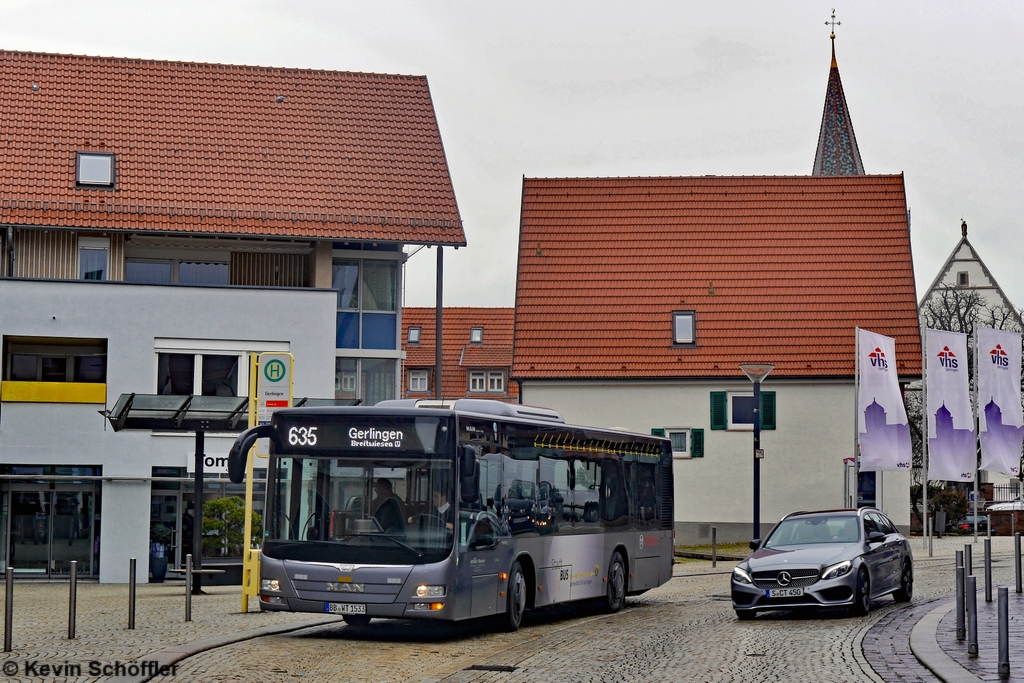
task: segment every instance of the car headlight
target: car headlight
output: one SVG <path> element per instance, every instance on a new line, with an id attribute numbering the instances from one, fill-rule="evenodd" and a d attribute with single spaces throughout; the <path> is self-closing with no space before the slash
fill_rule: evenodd
<path id="1" fill-rule="evenodd" d="M 275 592 L 280 590 L 280 581 L 276 579 L 261 579 L 261 590 L 270 591 L 275 591 Z"/>
<path id="2" fill-rule="evenodd" d="M 425 597 L 441 597 L 445 596 L 445 586 L 438 586 L 418 585 L 415 592 L 416 597 L 424 598 Z"/>
<path id="3" fill-rule="evenodd" d="M 845 575 L 851 571 L 852 567 L 852 561 L 844 561 L 825 568 L 822 572 L 821 579 L 825 580 L 837 578 Z"/>
<path id="4" fill-rule="evenodd" d="M 743 584 L 752 584 L 753 582 L 749 573 L 745 570 L 738 566 L 733 571 L 732 578 L 735 582 Z"/>

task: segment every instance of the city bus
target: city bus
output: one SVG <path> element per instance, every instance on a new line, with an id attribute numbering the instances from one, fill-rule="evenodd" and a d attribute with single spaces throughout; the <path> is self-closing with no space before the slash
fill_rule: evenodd
<path id="1" fill-rule="evenodd" d="M 366 625 L 373 617 L 451 620 L 496 616 L 509 631 L 518 629 L 525 611 L 567 601 L 598 599 L 611 612 L 621 609 L 627 595 L 638 595 L 670 580 L 673 560 L 673 488 L 671 446 L 667 439 L 621 431 L 567 425 L 556 411 L 486 400 L 463 399 L 445 402 L 394 400 L 371 406 L 281 409 L 270 422 L 241 433 L 229 453 L 229 475 L 236 484 L 244 479 L 247 454 L 258 437 L 271 440 L 260 569 L 260 609 L 338 614 L 351 625 Z"/>

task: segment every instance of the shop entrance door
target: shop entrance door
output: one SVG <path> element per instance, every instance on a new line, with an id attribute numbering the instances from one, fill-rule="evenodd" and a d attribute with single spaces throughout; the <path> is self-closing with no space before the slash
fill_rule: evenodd
<path id="1" fill-rule="evenodd" d="M 7 563 L 14 568 L 16 574 L 44 578 L 69 576 L 70 561 L 77 560 L 80 576 L 94 576 L 99 567 L 94 564 L 94 514 L 95 498 L 93 486 L 63 485 L 48 490 L 28 485 L 13 485 L 8 493 L 9 499 L 6 534 L 8 542 Z"/>
<path id="2" fill-rule="evenodd" d="M 166 555 L 169 567 L 178 567 L 180 558 L 184 556 L 180 553 L 182 538 L 181 530 L 182 526 L 181 495 L 178 491 L 154 491 L 151 497 L 151 516 L 150 525 L 162 524 L 171 530 L 171 540 L 166 549 Z"/>

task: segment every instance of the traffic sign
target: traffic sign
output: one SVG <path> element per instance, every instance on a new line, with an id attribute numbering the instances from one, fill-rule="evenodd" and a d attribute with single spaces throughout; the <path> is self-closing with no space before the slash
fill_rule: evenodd
<path id="1" fill-rule="evenodd" d="M 256 389 L 257 411 L 256 424 L 268 424 L 274 412 L 278 409 L 292 407 L 292 380 L 293 358 L 290 353 L 277 353 L 270 352 L 259 354 L 257 364 L 257 384 Z M 269 440 L 259 439 L 256 452 L 258 457 L 269 457 Z"/>

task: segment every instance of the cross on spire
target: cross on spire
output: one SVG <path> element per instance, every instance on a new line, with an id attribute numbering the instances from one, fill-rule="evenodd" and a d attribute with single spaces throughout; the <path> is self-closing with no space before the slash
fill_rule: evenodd
<path id="1" fill-rule="evenodd" d="M 831 31 L 830 38 L 834 41 L 836 37 L 835 32 L 835 26 L 841 25 L 841 22 L 836 21 L 835 8 L 832 8 L 831 21 L 826 21 L 824 25 L 828 25 L 831 27 Z"/>

